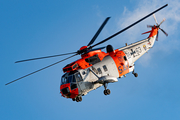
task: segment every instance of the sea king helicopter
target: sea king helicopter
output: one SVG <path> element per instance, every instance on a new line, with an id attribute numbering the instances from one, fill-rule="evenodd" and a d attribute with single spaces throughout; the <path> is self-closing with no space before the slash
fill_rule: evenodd
<path id="1" fill-rule="evenodd" d="M 73 54 L 73 55 L 57 62 L 45 67 L 24 76 L 10 82 L 4 85 L 7 85 L 14 82 L 33 74 L 55 65 L 75 56 L 81 55 L 81 58 L 71 63 L 66 65 L 63 69 L 64 74 L 61 79 L 60 92 L 63 97 L 71 99 L 78 102 L 82 101 L 82 96 L 86 95 L 89 92 L 98 88 L 99 87 L 104 86 L 104 94 L 109 96 L 111 91 L 106 87 L 110 83 L 118 82 L 117 78 L 121 78 L 127 74 L 132 73 L 136 77 L 139 75 L 135 71 L 135 61 L 137 60 L 149 50 L 151 49 L 154 44 L 155 40 L 158 40 L 159 29 L 167 36 L 169 35 L 159 26 L 166 20 L 164 19 L 159 25 L 154 14 L 160 10 L 169 5 L 167 4 L 158 9 L 125 28 L 105 39 L 98 43 L 93 45 L 93 44 L 103 28 L 111 17 L 107 17 L 98 30 L 91 40 L 86 46 L 82 46 L 78 51 L 70 53 L 56 55 L 36 58 L 29 59 L 17 61 L 15 63 L 25 62 L 28 61 L 42 59 L 49 58 L 66 55 Z M 148 38 L 131 44 L 118 49 L 114 49 L 110 44 L 105 47 L 95 48 L 94 47 L 103 43 L 118 35 L 128 29 L 152 15 L 155 19 L 156 25 L 148 25 L 147 27 L 151 28 L 151 30 L 147 32 L 143 33 L 144 34 L 150 33 L 149 34 Z M 106 52 L 101 51 L 106 47 Z"/>

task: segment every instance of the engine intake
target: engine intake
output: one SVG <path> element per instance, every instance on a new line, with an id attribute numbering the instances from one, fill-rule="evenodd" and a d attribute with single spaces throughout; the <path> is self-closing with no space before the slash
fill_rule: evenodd
<path id="1" fill-rule="evenodd" d="M 114 47 L 113 49 L 112 45 L 107 45 L 106 49 L 107 53 L 109 53 L 114 51 Z"/>

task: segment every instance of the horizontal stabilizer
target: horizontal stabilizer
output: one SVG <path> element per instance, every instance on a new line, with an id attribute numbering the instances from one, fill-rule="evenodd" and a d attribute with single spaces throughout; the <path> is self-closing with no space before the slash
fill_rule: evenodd
<path id="1" fill-rule="evenodd" d="M 142 34 L 146 34 L 152 32 L 150 31 L 146 32 L 142 33 Z"/>

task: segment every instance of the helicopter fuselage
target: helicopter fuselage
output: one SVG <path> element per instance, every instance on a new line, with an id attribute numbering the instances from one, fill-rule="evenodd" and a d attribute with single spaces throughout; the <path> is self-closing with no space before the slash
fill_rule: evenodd
<path id="1" fill-rule="evenodd" d="M 88 60 L 88 56 L 85 60 L 83 57 L 72 64 L 69 65 L 79 64 L 76 66 L 78 66 L 76 70 L 65 72 L 65 73 L 62 78 L 62 82 L 60 88 L 61 93 L 63 97 L 75 99 L 79 96 L 83 96 L 87 94 L 87 93 L 100 87 L 104 85 L 106 91 L 107 85 L 109 83 L 117 82 L 119 80 L 116 78 L 121 78 L 127 75 L 125 74 L 132 72 L 137 78 L 137 73 L 134 73 L 134 62 L 136 61 L 144 54 L 150 49 L 151 49 L 154 44 L 155 41 L 158 28 L 154 28 L 150 33 L 149 37 L 148 38 L 123 47 L 109 52 L 105 53 L 100 50 L 96 51 L 93 51 L 92 56 L 89 57 L 90 58 L 95 55 L 94 59 Z M 90 65 L 85 68 L 86 69 L 82 69 L 81 64 L 77 63 L 80 61 L 83 61 Z M 101 59 L 98 59 L 99 54 L 103 54 Z M 91 61 L 93 64 L 87 62 Z"/>

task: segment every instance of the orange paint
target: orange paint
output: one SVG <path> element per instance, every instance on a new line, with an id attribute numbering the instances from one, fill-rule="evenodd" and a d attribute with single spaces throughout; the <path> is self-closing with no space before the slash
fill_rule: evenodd
<path id="1" fill-rule="evenodd" d="M 86 59 L 93 56 L 98 55 L 98 57 L 100 60 L 101 61 L 104 57 L 108 55 L 107 53 L 103 52 L 100 50 L 95 50 L 97 51 L 92 51 L 85 54 L 82 54 L 81 56 L 82 58 L 76 61 L 71 63 L 71 64 L 66 65 L 63 69 L 63 72 L 68 72 L 80 69 L 85 69 L 91 66 L 93 65 L 87 62 L 86 62 L 85 58 Z M 83 46 L 82 49 L 86 47 L 88 46 Z"/>
<path id="2" fill-rule="evenodd" d="M 60 86 L 60 92 L 63 97 L 70 98 L 76 98 L 74 97 L 78 96 L 79 92 L 78 93 L 78 88 L 76 88 L 72 90 L 71 89 L 70 85 L 72 84 L 70 83 L 66 83 L 68 84 L 64 84 Z M 69 93 L 65 94 L 62 93 L 62 90 L 67 88 L 69 91 Z"/>
<path id="3" fill-rule="evenodd" d="M 127 58 L 124 52 L 123 51 L 119 51 L 117 48 L 117 51 L 116 49 L 114 53 L 110 53 L 110 55 L 113 59 L 116 64 L 119 74 L 119 77 L 124 75 L 128 73 L 129 73 L 129 63 L 126 59 L 126 62 L 124 58 L 125 56 Z"/>
<path id="4" fill-rule="evenodd" d="M 141 34 L 145 34 L 150 33 L 149 37 L 148 38 L 152 37 L 158 34 L 159 27 L 158 29 L 158 27 L 154 25 L 152 28 L 152 30 Z"/>
<path id="5" fill-rule="evenodd" d="M 156 35 L 157 35 L 159 28 L 154 25 L 154 28 L 153 26 L 150 34 L 148 38 L 152 37 Z"/>

